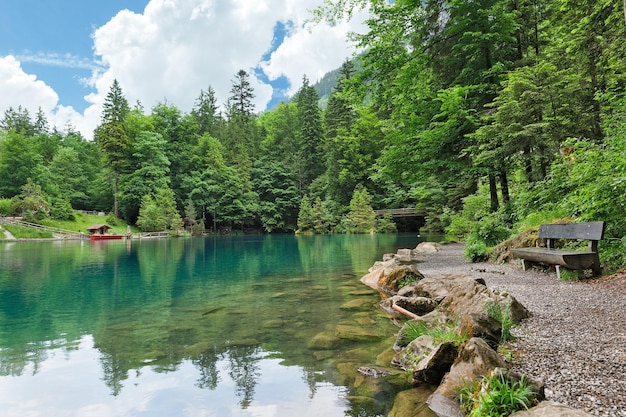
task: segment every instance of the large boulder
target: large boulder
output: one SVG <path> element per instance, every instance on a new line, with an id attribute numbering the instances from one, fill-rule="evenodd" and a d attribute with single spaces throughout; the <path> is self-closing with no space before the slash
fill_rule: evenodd
<path id="1" fill-rule="evenodd" d="M 399 249 L 396 254 L 386 254 L 383 258 L 383 262 L 377 262 L 369 269 L 369 273 L 362 277 L 361 281 L 365 284 L 380 291 L 384 295 L 396 295 L 400 289 L 408 284 L 421 280 L 424 276 L 419 271 L 417 267 L 418 260 L 410 249 Z"/>
<path id="2" fill-rule="evenodd" d="M 431 242 L 420 242 L 422 243 L 418 244 L 416 248 L 412 250 L 414 257 L 416 254 L 427 253 L 432 253 L 439 252 L 441 249 L 441 245 L 437 243 Z"/>
<path id="3" fill-rule="evenodd" d="M 562 404 L 550 401 L 545 401 L 528 410 L 520 411 L 510 415 L 510 417 L 591 417 L 591 415 L 583 411 L 571 408 Z"/>
<path id="4" fill-rule="evenodd" d="M 413 340 L 404 348 L 399 351 L 394 357 L 391 364 L 403 370 L 413 370 L 416 365 L 424 358 L 428 356 L 438 346 L 435 340 L 432 336 L 426 335 L 422 335 Z"/>
<path id="5" fill-rule="evenodd" d="M 463 313 L 467 313 L 482 314 L 488 310 L 488 305 L 492 303 L 496 303 L 500 305 L 502 309 L 509 309 L 512 321 L 517 324 L 523 319 L 529 317 L 529 311 L 511 295 L 507 293 L 502 293 L 488 287 L 483 279 L 464 275 L 458 275 L 452 279 L 452 285 L 446 298 L 441 304 L 441 308 L 447 312 L 449 316 L 458 316 Z"/>
<path id="6" fill-rule="evenodd" d="M 424 384 L 431 385 L 435 385 L 439 384 L 454 362 L 458 354 L 458 349 L 452 341 L 440 344 L 416 365 L 413 371 L 413 384 L 418 385 Z"/>
<path id="7" fill-rule="evenodd" d="M 458 390 L 464 386 L 468 381 L 472 381 L 490 373 L 497 368 L 506 368 L 504 360 L 483 340 L 475 337 L 469 340 L 462 350 L 439 386 L 433 394 L 428 398 L 427 402 L 430 408 L 440 417 L 463 417 L 464 415 L 461 410 L 457 395 Z"/>

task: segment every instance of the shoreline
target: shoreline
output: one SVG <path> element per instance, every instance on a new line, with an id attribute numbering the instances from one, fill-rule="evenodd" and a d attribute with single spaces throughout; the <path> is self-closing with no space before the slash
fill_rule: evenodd
<path id="1" fill-rule="evenodd" d="M 513 370 L 544 382 L 547 400 L 561 403 L 596 416 L 609 417 L 626 417 L 626 329 L 626 275 L 585 281 L 559 281 L 554 272 L 548 273 L 536 270 L 524 271 L 515 264 L 472 263 L 463 257 L 464 245 L 459 243 L 443 244 L 440 252 L 420 254 L 418 268 L 425 276 L 453 273 L 464 273 L 482 277 L 488 286 L 497 290 L 509 292 L 531 312 L 531 317 L 522 321 L 521 325 L 514 327 L 512 332 L 516 339 L 507 346 L 513 353 Z"/>

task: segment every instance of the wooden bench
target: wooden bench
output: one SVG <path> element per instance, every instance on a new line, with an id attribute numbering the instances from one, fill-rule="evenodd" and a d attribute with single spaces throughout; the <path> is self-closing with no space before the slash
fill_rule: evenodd
<path id="1" fill-rule="evenodd" d="M 539 231 L 539 239 L 546 239 L 546 247 L 520 248 L 512 249 L 512 255 L 521 259 L 524 271 L 529 267 L 528 262 L 534 262 L 555 265 L 558 279 L 560 279 L 560 266 L 575 270 L 593 269 L 594 275 L 599 275 L 601 271 L 598 249 L 598 241 L 603 238 L 604 230 L 604 222 L 588 222 L 586 223 L 552 224 L 541 224 Z M 589 241 L 587 250 L 555 249 L 555 243 L 556 239 L 585 240 Z"/>

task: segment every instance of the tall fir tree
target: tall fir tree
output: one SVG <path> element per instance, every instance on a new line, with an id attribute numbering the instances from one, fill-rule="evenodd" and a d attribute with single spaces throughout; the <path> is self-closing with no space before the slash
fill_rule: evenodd
<path id="1" fill-rule="evenodd" d="M 325 168 L 323 140 L 323 128 L 322 124 L 321 111 L 318 103 L 320 98 L 316 90 L 309 82 L 308 78 L 304 76 L 301 88 L 298 91 L 295 98 L 299 123 L 298 130 L 299 141 L 302 152 L 302 157 L 305 161 L 304 168 L 305 184 L 308 186 L 318 177 L 323 173 Z"/>
<path id="2" fill-rule="evenodd" d="M 104 103 L 101 124 L 95 129 L 94 138 L 98 145 L 105 163 L 109 166 L 112 171 L 113 183 L 113 191 L 114 203 L 113 212 L 115 216 L 119 216 L 118 199 L 118 190 L 119 176 L 130 156 L 130 137 L 128 136 L 125 124 L 130 108 L 127 100 L 124 96 L 119 82 L 115 79 L 108 93 Z"/>

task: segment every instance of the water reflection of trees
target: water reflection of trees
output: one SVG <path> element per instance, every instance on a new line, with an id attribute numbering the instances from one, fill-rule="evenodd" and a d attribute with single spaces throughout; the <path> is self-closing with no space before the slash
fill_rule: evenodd
<path id="1" fill-rule="evenodd" d="M 197 381 L 196 386 L 202 389 L 208 389 L 212 390 L 216 389 L 220 381 L 220 376 L 217 364 L 222 355 L 214 348 L 199 354 L 192 362 L 198 370 L 200 374 L 200 376 Z"/>
<path id="2" fill-rule="evenodd" d="M 258 363 L 260 350 L 258 347 L 242 346 L 230 348 L 227 353 L 229 368 L 228 373 L 234 382 L 236 387 L 235 392 L 240 399 L 239 403 L 242 409 L 247 409 L 252 402 L 257 381 L 260 375 Z"/>
<path id="3" fill-rule="evenodd" d="M 337 236 L 292 237 L 267 236 L 217 239 L 187 239 L 132 243 L 130 252 L 125 245 L 77 246 L 71 250 L 60 251 L 44 245 L 41 250 L 28 254 L 28 263 L 39 265 L 37 282 L 27 278 L 17 280 L 0 273 L 0 284 L 13 298 L 11 311 L 0 311 L 6 317 L 15 317 L 27 323 L 14 334 L 12 341 L 2 340 L 0 346 L 0 375 L 20 375 L 30 363 L 35 373 L 50 347 L 33 348 L 40 341 L 53 340 L 59 333 L 78 341 L 84 334 L 92 334 L 95 348 L 99 351 L 104 382 L 115 396 L 121 392 L 130 372 L 149 367 L 155 372 L 170 372 L 188 360 L 198 369 L 197 388 L 214 390 L 226 378 L 232 379 L 241 408 L 247 408 L 253 400 L 260 375 L 260 359 L 264 351 L 277 352 L 286 365 L 300 366 L 312 398 L 321 382 L 331 381 L 331 374 L 326 368 L 331 361 L 319 361 L 305 345 L 320 331 L 331 331 L 338 322 L 351 320 L 349 313 L 338 309 L 346 295 L 340 290 L 345 283 L 341 276 L 347 269 L 335 266 L 338 258 L 351 259 L 354 269 L 365 269 L 382 249 L 373 237 Z M 0 257 L 0 265 L 11 265 L 10 271 L 18 269 L 27 263 Z M 258 339 L 255 343 L 233 346 L 226 340 L 247 340 Z M 53 296 L 40 302 L 39 295 L 45 292 Z M 10 348 L 12 357 L 3 355 Z"/>

